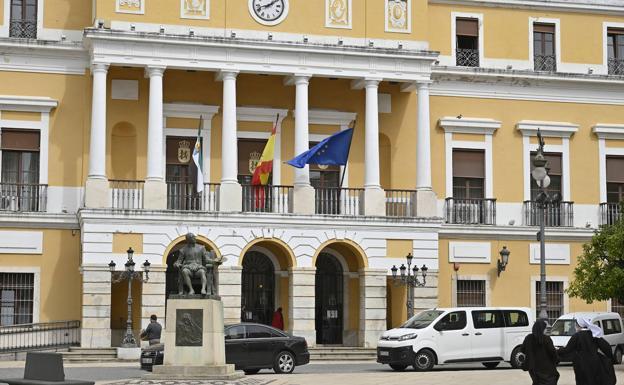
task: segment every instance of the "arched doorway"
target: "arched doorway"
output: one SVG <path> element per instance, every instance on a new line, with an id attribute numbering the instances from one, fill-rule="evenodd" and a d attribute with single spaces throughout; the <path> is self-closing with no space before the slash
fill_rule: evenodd
<path id="1" fill-rule="evenodd" d="M 173 264 L 179 259 L 180 251 L 185 245 L 186 241 L 183 239 L 173 247 L 168 253 L 166 261 L 167 266 L 166 273 L 166 297 L 167 299 L 172 295 L 178 294 L 180 289 L 179 274 L 178 270 Z M 204 242 L 197 236 L 197 243 L 204 246 L 208 252 L 213 253 L 213 258 L 214 256 L 215 250 L 209 245 Z M 194 278 L 193 283 L 194 289 L 196 293 L 200 293 L 201 289 L 201 283 L 198 278 Z M 215 278 L 218 287 L 218 268 Z"/>
<path id="2" fill-rule="evenodd" d="M 344 315 L 343 304 L 344 300 L 343 283 L 343 269 L 341 264 L 335 256 L 325 252 L 321 252 L 317 258 L 316 263 L 315 290 L 316 306 L 315 305 L 316 335 L 316 340 L 317 344 L 342 344 Z"/>
<path id="3" fill-rule="evenodd" d="M 243 263 L 241 293 L 241 322 L 255 322 L 270 325 L 275 304 L 275 266 L 269 257 L 265 254 L 256 250 L 251 250 L 244 254 Z"/>

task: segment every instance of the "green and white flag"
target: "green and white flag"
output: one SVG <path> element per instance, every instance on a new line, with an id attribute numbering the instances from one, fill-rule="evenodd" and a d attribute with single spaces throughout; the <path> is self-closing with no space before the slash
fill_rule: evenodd
<path id="1" fill-rule="evenodd" d="M 202 166 L 203 162 L 202 149 L 201 126 L 202 126 L 203 116 L 201 116 L 199 122 L 198 134 L 192 155 L 192 162 L 190 162 L 191 171 L 191 175 L 194 186 L 194 191 L 198 193 L 203 192 L 204 188 L 204 183 Z"/>

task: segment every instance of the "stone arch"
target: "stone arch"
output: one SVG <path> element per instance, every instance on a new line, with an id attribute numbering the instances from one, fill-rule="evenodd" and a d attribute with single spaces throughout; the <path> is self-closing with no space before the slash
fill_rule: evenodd
<path id="1" fill-rule="evenodd" d="M 248 243 L 241 251 L 238 262 L 239 266 L 243 266 L 244 255 L 255 247 L 260 247 L 269 251 L 275 258 L 279 264 L 276 268 L 276 270 L 281 270 L 285 271 L 292 268 L 296 267 L 297 263 L 295 255 L 291 248 L 283 241 L 277 238 L 258 238 Z"/>
<path id="2" fill-rule="evenodd" d="M 312 259 L 312 266 L 316 266 L 316 262 L 319 254 L 330 249 L 336 252 L 342 256 L 348 265 L 348 271 L 355 272 L 368 267 L 368 258 L 365 252 L 360 245 L 353 241 L 348 239 L 330 239 L 319 246 L 316 251 Z"/>
<path id="3" fill-rule="evenodd" d="M 209 250 L 214 252 L 217 259 L 221 259 L 223 257 L 220 251 L 214 242 L 210 240 L 206 237 L 201 235 L 195 234 L 197 242 L 205 246 Z M 186 233 L 176 238 L 170 242 L 163 255 L 163 265 L 166 265 L 168 256 L 175 248 L 179 247 L 185 241 Z"/>

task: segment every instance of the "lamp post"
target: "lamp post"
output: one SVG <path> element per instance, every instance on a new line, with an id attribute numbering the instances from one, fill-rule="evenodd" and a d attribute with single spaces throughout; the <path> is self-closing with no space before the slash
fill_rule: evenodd
<path id="1" fill-rule="evenodd" d="M 409 320 L 414 314 L 414 307 L 413 300 L 415 287 L 423 287 L 426 283 L 426 277 L 428 269 L 425 264 L 420 268 L 422 279 L 422 283 L 418 278 L 417 273 L 418 275 L 419 268 L 415 265 L 411 268 L 413 257 L 410 252 L 406 257 L 407 267 L 402 263 L 399 269 L 395 265 L 391 268 L 393 280 L 396 285 L 405 285 L 408 289 L 406 306 L 407 304 L 407 315 Z M 397 276 L 397 271 L 400 271 L 400 276 Z"/>
<path id="2" fill-rule="evenodd" d="M 545 233 L 546 211 L 548 206 L 561 200 L 557 193 L 551 197 L 545 190 L 550 184 L 550 178 L 548 175 L 547 161 L 544 156 L 544 140 L 539 129 L 537 135 L 539 142 L 538 150 L 532 161 L 533 168 L 531 174 L 537 185 L 540 191 L 535 200 L 535 203 L 540 210 L 540 228 L 537 237 L 540 242 L 540 302 L 538 319 L 543 319 L 545 322 L 548 318 L 547 309 L 546 282 L 545 245 Z"/>
<path id="3" fill-rule="evenodd" d="M 143 264 L 143 270 L 145 273 L 145 278 L 141 277 L 141 272 L 135 270 L 135 263 L 133 259 L 134 250 L 130 247 L 127 251 L 128 255 L 128 260 L 124 265 L 125 269 L 121 272 L 117 278 L 114 278 L 116 264 L 112 261 L 108 264 L 111 274 L 111 281 L 114 283 L 119 283 L 126 279 L 128 280 L 128 294 L 127 298 L 128 312 L 126 324 L 126 333 L 122 342 L 122 347 L 127 348 L 137 348 L 137 343 L 133 334 L 132 323 L 132 304 L 133 302 L 131 288 L 132 290 L 132 281 L 135 279 L 139 279 L 145 283 L 149 280 L 150 263 L 146 260 Z"/>

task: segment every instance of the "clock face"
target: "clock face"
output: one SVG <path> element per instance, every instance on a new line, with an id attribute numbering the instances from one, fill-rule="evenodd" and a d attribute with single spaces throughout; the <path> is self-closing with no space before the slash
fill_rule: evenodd
<path id="1" fill-rule="evenodd" d="M 278 24 L 285 19 L 288 13 L 289 5 L 289 0 L 249 0 L 249 10 L 253 18 L 258 22 L 265 25 L 274 25 Z"/>

